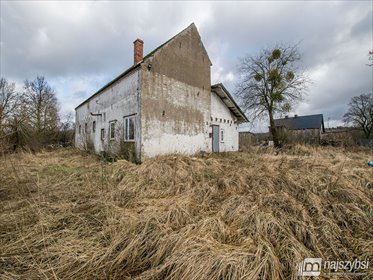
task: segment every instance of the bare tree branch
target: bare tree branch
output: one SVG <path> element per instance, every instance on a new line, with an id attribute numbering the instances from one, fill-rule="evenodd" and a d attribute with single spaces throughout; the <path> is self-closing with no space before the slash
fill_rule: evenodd
<path id="1" fill-rule="evenodd" d="M 350 102 L 348 111 L 344 114 L 344 120 L 346 123 L 350 123 L 359 127 L 362 129 L 366 138 L 369 138 L 372 133 L 373 129 L 373 96 L 370 92 L 370 94 L 362 94 L 358 96 L 352 97 Z"/>
<path id="2" fill-rule="evenodd" d="M 259 118 L 263 116 L 268 115 L 270 122 L 271 133 L 276 146 L 279 146 L 279 143 L 273 117 L 275 113 L 289 111 L 293 105 L 301 100 L 304 92 L 311 81 L 306 74 L 298 68 L 297 64 L 301 58 L 296 45 L 277 45 L 269 49 L 263 49 L 257 56 L 247 57 L 243 58 L 238 70 L 239 70 L 241 79 L 237 85 L 236 94 L 240 97 L 243 108 L 249 113 L 252 118 Z"/>
<path id="3" fill-rule="evenodd" d="M 372 62 L 371 62 L 365 65 L 369 66 L 373 66 L 373 53 L 373 49 L 371 52 L 370 50 L 368 54 L 369 56 L 368 60 L 372 61 Z"/>
<path id="4" fill-rule="evenodd" d="M 10 116 L 15 109 L 19 104 L 19 96 L 15 90 L 15 85 L 14 83 L 10 83 L 4 78 L 0 78 L 0 128 L 2 127 L 5 121 L 9 119 Z"/>
<path id="5" fill-rule="evenodd" d="M 22 98 L 22 102 L 24 109 L 28 116 L 28 122 L 29 126 L 34 132 L 35 136 L 38 140 L 38 143 L 42 145 L 47 142 L 53 137 L 55 137 L 58 131 L 58 123 L 59 119 L 58 112 L 58 104 L 55 92 L 47 82 L 44 77 L 38 77 L 32 81 L 25 80 L 24 91 Z"/>

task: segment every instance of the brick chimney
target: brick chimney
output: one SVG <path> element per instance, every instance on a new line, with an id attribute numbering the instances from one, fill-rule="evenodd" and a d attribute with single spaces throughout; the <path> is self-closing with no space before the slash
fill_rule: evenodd
<path id="1" fill-rule="evenodd" d="M 143 46 L 144 42 L 140 39 L 136 39 L 134 42 L 134 63 L 135 65 L 140 62 L 143 58 Z"/>

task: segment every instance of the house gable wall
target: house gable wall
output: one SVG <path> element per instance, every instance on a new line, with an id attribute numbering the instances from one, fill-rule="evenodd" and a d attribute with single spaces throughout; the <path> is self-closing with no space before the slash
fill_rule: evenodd
<path id="1" fill-rule="evenodd" d="M 159 49 L 149 60 L 152 66 L 151 71 L 170 78 L 195 87 L 209 90 L 211 86 L 211 75 L 210 73 L 211 63 L 203 44 L 197 29 L 194 24 L 192 24 Z"/>
<path id="2" fill-rule="evenodd" d="M 238 150 L 238 136 L 237 119 L 217 95 L 211 92 L 211 63 L 196 27 L 193 23 L 187 28 L 147 56 L 137 65 L 132 67 L 76 108 L 76 146 L 82 149 L 94 149 L 96 153 L 107 152 L 115 154 L 130 160 L 140 162 L 149 157 L 165 154 L 178 153 L 191 155 L 200 151 L 212 152 L 211 125 L 219 125 L 221 131 L 224 131 L 224 140 L 219 139 L 220 151 L 233 151 Z M 124 117 L 130 115 L 135 116 L 135 141 L 124 142 Z M 116 131 L 114 139 L 110 139 L 110 122 L 115 122 Z M 96 125 L 96 131 L 92 132 L 94 120 Z M 104 128 L 104 140 L 101 139 L 101 132 Z"/>
<path id="3" fill-rule="evenodd" d="M 197 29 L 193 25 L 182 32 L 144 61 L 142 67 L 141 96 L 141 105 L 142 153 L 144 158 L 162 154 L 178 153 L 191 154 L 201 151 L 209 151 L 209 144 L 208 133 L 211 108 L 211 94 L 210 61 L 200 39 Z"/>

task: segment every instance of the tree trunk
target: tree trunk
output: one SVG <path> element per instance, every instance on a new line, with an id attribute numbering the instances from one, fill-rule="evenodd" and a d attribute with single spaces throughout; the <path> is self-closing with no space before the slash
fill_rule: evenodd
<path id="1" fill-rule="evenodd" d="M 363 131 L 366 138 L 367 139 L 369 139 L 370 138 L 371 130 L 367 128 L 363 127 Z"/>
<path id="2" fill-rule="evenodd" d="M 267 112 L 269 113 L 270 125 L 270 129 L 272 136 L 274 144 L 274 145 L 276 148 L 280 148 L 281 146 L 278 135 L 277 130 L 275 126 L 273 115 L 272 111 Z"/>

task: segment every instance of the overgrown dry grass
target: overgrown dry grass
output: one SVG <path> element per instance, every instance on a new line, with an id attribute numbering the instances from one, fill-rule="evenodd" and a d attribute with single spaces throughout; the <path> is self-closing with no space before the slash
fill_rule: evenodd
<path id="1" fill-rule="evenodd" d="M 200 157 L 168 156 L 148 160 L 140 166 L 123 161 L 110 164 L 101 163 L 96 157 L 68 149 L 36 154 L 15 154 L 2 159 L 0 167 L 0 279 L 213 279 L 296 279 L 296 265 L 305 257 L 320 257 L 331 260 L 373 259 L 373 192 L 365 187 L 366 183 L 373 180 L 373 170 L 365 164 L 373 158 L 373 150 L 347 151 L 336 148 L 317 148 L 297 146 L 276 155 L 272 149 Z"/>

